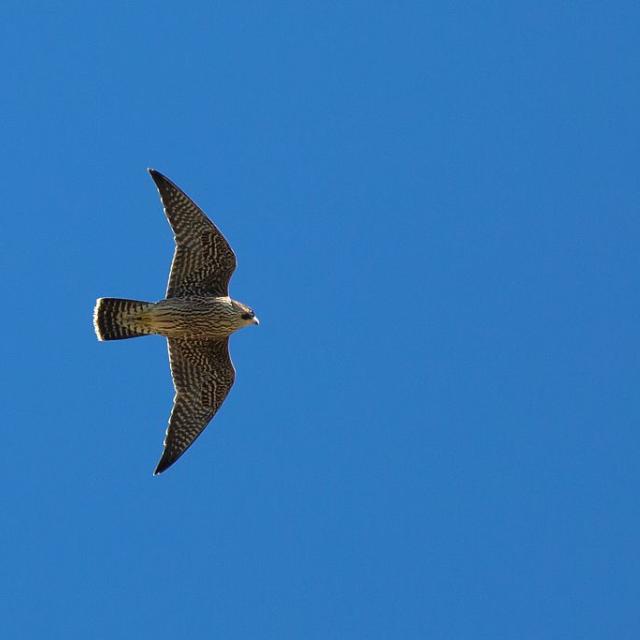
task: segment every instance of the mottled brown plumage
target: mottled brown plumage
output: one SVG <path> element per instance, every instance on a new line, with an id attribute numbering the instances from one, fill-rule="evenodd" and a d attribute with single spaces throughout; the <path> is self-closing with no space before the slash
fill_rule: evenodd
<path id="1" fill-rule="evenodd" d="M 176 394 L 164 444 L 164 450 L 154 474 L 159 474 L 173 464 L 199 436 L 218 410 L 234 382 L 235 372 L 228 350 L 228 340 L 231 333 L 245 326 L 259 323 L 251 308 L 228 297 L 228 284 L 236 265 L 235 255 L 222 234 L 189 197 L 167 178 L 155 170 L 148 170 L 158 188 L 165 212 L 173 231 L 176 245 L 165 299 L 156 303 L 108 298 L 98 298 L 94 311 L 94 326 L 99 340 L 125 339 L 151 334 L 163 335 L 168 338 L 170 366 Z"/>

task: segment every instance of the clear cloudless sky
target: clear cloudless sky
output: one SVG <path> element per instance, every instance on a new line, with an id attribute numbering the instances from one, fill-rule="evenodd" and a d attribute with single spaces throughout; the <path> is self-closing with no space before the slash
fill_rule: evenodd
<path id="1" fill-rule="evenodd" d="M 473 639 L 631 639 L 640 638 L 639 394 L 639 218 L 640 8 L 637 2 L 42 2 L 5 0 L 0 11 L 2 167 L 2 418 L 0 618 L 2 639 Z M 255 308 L 262 322 L 230 340 L 238 379 L 225 405 L 193 448 L 166 474 L 153 478 L 173 397 L 164 338 L 97 343 L 90 318 L 96 296 L 162 299 L 174 248 L 147 166 L 165 173 L 198 202 L 224 232 L 239 257 L 230 293 Z"/>

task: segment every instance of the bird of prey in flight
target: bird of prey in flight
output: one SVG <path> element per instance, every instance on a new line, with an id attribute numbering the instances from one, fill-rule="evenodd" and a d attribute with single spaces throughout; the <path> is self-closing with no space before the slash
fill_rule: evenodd
<path id="1" fill-rule="evenodd" d="M 176 245 L 165 298 L 157 303 L 115 298 L 98 298 L 93 317 L 95 331 L 99 340 L 115 340 L 157 334 L 167 337 L 170 366 L 175 390 L 173 406 L 164 442 L 164 450 L 153 475 L 161 474 L 180 457 L 203 431 L 221 405 L 234 382 L 235 370 L 228 349 L 229 336 L 238 329 L 259 323 L 254 311 L 244 304 L 228 297 L 228 284 L 236 265 L 236 257 L 223 235 L 196 204 L 176 185 L 156 170 L 150 169 L 149 173 L 157 186 L 166 216 L 173 231 Z"/>

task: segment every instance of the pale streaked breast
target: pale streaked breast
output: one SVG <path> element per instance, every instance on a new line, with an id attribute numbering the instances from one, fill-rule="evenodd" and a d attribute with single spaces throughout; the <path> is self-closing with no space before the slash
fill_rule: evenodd
<path id="1" fill-rule="evenodd" d="M 235 328 L 233 320 L 234 314 L 229 298 L 214 298 L 192 297 L 190 298 L 172 298 L 163 300 L 157 303 L 145 313 L 144 321 L 156 332 L 167 337 L 222 338 L 231 334 Z"/>

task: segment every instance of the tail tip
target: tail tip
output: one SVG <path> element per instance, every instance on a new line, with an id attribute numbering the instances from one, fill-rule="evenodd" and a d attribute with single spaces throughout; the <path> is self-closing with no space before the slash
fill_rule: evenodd
<path id="1" fill-rule="evenodd" d="M 93 324 L 96 335 L 98 341 L 104 341 L 105 339 L 102 333 L 100 328 L 98 319 L 99 317 L 100 309 L 103 303 L 104 298 L 98 298 L 95 303 L 93 315 Z"/>

